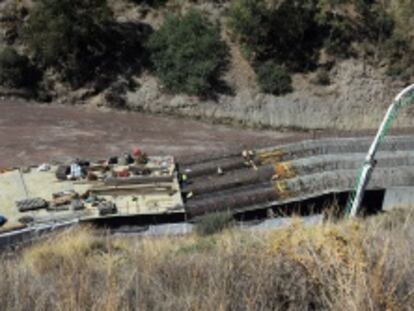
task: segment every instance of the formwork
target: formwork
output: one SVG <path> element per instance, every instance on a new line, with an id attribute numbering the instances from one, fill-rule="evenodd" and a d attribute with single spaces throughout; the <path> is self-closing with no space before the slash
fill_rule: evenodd
<path id="1" fill-rule="evenodd" d="M 186 199 L 186 210 L 189 215 L 196 216 L 215 211 L 228 210 L 235 213 L 285 204 L 331 193 L 339 193 L 349 191 L 354 187 L 355 179 L 363 162 L 370 142 L 370 138 L 354 139 L 327 139 L 316 141 L 307 141 L 236 154 L 226 155 L 223 160 L 216 157 L 212 160 L 204 159 L 204 162 L 197 161 L 193 163 L 181 166 L 189 178 L 183 188 L 183 192 Z M 408 135 L 404 137 L 391 137 L 385 140 L 377 156 L 377 166 L 368 189 L 385 189 L 393 185 L 410 185 L 414 183 L 414 139 Z M 229 169 L 223 169 L 222 163 L 238 163 Z"/>

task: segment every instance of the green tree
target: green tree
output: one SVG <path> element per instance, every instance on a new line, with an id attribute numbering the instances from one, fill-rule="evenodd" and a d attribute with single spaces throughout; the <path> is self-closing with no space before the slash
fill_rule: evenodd
<path id="1" fill-rule="evenodd" d="M 256 56 L 264 54 L 267 48 L 268 42 L 268 38 L 270 35 L 270 22 L 268 14 L 268 10 L 264 1 L 258 0 L 232 0 L 228 14 L 228 23 L 233 32 L 242 45 L 242 47 L 246 55 L 251 59 L 255 59 Z"/>
<path id="2" fill-rule="evenodd" d="M 30 13 L 24 33 L 30 50 L 34 55 L 37 61 L 44 67 L 54 67 L 63 73 L 64 78 L 73 84 L 78 85 L 93 77 L 102 61 L 109 52 L 106 34 L 104 26 L 112 20 L 110 11 L 105 0 L 38 0 Z"/>
<path id="3" fill-rule="evenodd" d="M 268 61 L 258 66 L 256 70 L 258 78 L 258 82 L 262 92 L 271 94 L 276 95 L 282 95 L 287 93 L 292 92 L 292 80 L 288 71 L 283 67 L 274 63 L 273 61 Z"/>
<path id="4" fill-rule="evenodd" d="M 14 49 L 10 47 L 6 47 L 6 48 L 0 51 L 0 85 L 13 88 L 28 87 L 34 86 L 37 82 L 39 78 L 38 74 L 34 67 L 30 63 L 30 61 L 27 56 L 21 55 Z"/>
<path id="5" fill-rule="evenodd" d="M 218 28 L 214 26 L 201 16 L 201 14 L 195 11 L 191 11 L 183 16 L 168 16 L 159 30 L 154 33 L 150 38 L 148 45 L 150 52 L 150 56 L 155 72 L 166 87 L 173 92 L 181 92 L 193 95 L 205 95 L 214 90 L 216 86 L 219 82 L 220 78 L 228 63 L 228 48 L 220 38 L 220 33 Z"/>
<path id="6" fill-rule="evenodd" d="M 263 62 L 271 59 L 286 66 L 291 70 L 298 71 L 312 69 L 317 61 L 318 51 L 323 42 L 323 30 L 317 20 L 317 15 L 319 11 L 317 0 L 290 0 L 278 1 L 271 6 L 263 0 L 233 0 L 229 10 L 229 24 L 240 41 L 244 49 L 252 61 Z"/>

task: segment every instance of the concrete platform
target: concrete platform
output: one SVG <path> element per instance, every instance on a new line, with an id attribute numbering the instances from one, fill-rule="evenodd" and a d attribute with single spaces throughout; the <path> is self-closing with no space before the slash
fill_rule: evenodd
<path id="1" fill-rule="evenodd" d="M 72 220 L 91 220 L 97 218 L 126 217 L 144 215 L 154 215 L 168 213 L 184 213 L 184 206 L 181 196 L 179 183 L 176 175 L 174 159 L 170 157 L 151 157 L 145 167 L 147 169 L 153 169 L 154 173 L 145 177 L 143 182 L 138 185 L 125 186 L 107 185 L 104 180 L 90 181 L 85 179 L 81 180 L 57 180 L 56 175 L 57 166 L 53 166 L 47 171 L 39 171 L 36 167 L 32 167 L 29 172 L 24 173 L 19 169 L 14 169 L 0 174 L 0 214 L 6 217 L 8 221 L 2 229 L 6 230 L 21 225 L 19 219 L 24 216 L 29 216 L 34 219 L 33 226 L 40 224 L 62 222 Z M 19 212 L 16 206 L 17 201 L 33 198 L 41 198 L 51 203 L 55 193 L 74 191 L 84 203 L 85 209 L 77 211 L 72 210 L 62 211 L 55 210 L 51 208 L 25 212 Z M 91 203 L 86 199 L 92 195 L 96 200 L 116 203 L 117 210 L 115 214 L 101 215 L 96 204 Z M 171 181 L 161 182 L 145 182 L 146 177 L 156 179 L 161 173 L 155 170 L 161 164 L 167 166 L 163 172 L 163 176 L 170 176 Z M 129 166 L 118 166 L 112 169 L 122 170 Z"/>

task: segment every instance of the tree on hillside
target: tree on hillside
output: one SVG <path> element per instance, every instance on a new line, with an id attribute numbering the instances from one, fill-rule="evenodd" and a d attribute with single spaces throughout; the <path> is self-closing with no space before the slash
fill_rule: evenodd
<path id="1" fill-rule="evenodd" d="M 113 18 L 105 0 L 38 0 L 30 14 L 24 33 L 29 48 L 38 63 L 45 67 L 54 67 L 63 74 L 64 78 L 73 84 L 78 85 L 91 78 L 94 74 L 105 56 L 111 52 L 108 48 L 108 39 L 104 28 Z"/>
<path id="2" fill-rule="evenodd" d="M 18 53 L 15 49 L 10 47 L 6 47 L 0 51 L 0 85 L 6 87 L 12 88 L 31 87 L 37 83 L 39 78 L 39 74 L 35 68 L 31 64 L 29 59 L 25 56 Z"/>
<path id="3" fill-rule="evenodd" d="M 323 31 L 317 21 L 318 7 L 316 0 L 300 0 L 278 1 L 272 5 L 263 0 L 232 0 L 229 11 L 229 25 L 238 39 L 247 55 L 254 62 L 264 62 L 268 60 L 272 60 L 294 71 L 308 70 L 314 67 L 317 61 L 318 51 L 323 42 Z"/>
<path id="4" fill-rule="evenodd" d="M 195 11 L 191 11 L 183 16 L 168 16 L 159 30 L 151 36 L 148 46 L 151 53 L 150 57 L 156 73 L 165 86 L 170 90 L 174 92 L 181 92 L 193 95 L 204 95 L 213 90 L 226 66 L 228 62 L 228 48 L 220 38 L 219 29 L 211 24 L 201 16 L 201 14 Z"/>
<path id="5" fill-rule="evenodd" d="M 258 83 L 262 91 L 262 92 L 275 95 L 283 95 L 293 91 L 292 84 L 292 80 L 289 72 L 283 67 L 274 63 L 273 61 L 267 61 L 256 68 Z"/>

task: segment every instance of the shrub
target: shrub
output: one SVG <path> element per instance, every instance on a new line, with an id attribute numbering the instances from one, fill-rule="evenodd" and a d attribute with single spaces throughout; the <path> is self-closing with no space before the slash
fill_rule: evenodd
<path id="1" fill-rule="evenodd" d="M 391 38 L 386 41 L 382 49 L 383 58 L 384 56 L 388 61 L 387 74 L 393 77 L 409 81 L 410 77 L 413 75 L 414 65 L 413 66 L 414 61 L 413 50 L 410 46 L 409 42 L 403 38 L 396 34 L 394 34 Z"/>
<path id="2" fill-rule="evenodd" d="M 377 44 L 382 44 L 387 38 L 391 36 L 394 26 L 394 21 L 391 16 L 387 11 L 386 7 L 383 3 L 375 1 L 361 0 L 356 0 L 355 5 L 357 13 L 359 13 L 361 21 L 360 21 L 363 26 L 358 28 L 359 36 L 364 40 L 370 41 Z"/>
<path id="3" fill-rule="evenodd" d="M 139 5 L 146 5 L 148 6 L 156 9 L 165 5 L 167 1 L 168 0 L 133 0 L 131 1 Z"/>
<path id="4" fill-rule="evenodd" d="M 221 231 L 232 226 L 234 224 L 232 215 L 228 212 L 215 212 L 217 213 L 212 213 L 201 217 L 196 224 L 196 232 L 200 235 L 208 235 L 220 232 Z"/>
<path id="5" fill-rule="evenodd" d="M 108 48 L 108 40 L 104 26 L 111 21 L 110 11 L 105 0 L 38 0 L 30 13 L 24 33 L 29 48 L 41 65 L 45 67 L 54 67 L 63 73 L 64 78 L 73 84 L 77 85 L 94 76 L 98 67 L 107 54 L 111 52 Z"/>
<path id="6" fill-rule="evenodd" d="M 412 17 L 412 13 L 414 10 L 414 2 L 412 1 L 400 0 L 396 0 L 394 4 L 390 6 L 389 11 L 393 19 L 394 23 L 393 35 L 399 37 L 404 37 L 409 40 L 405 40 L 410 44 L 410 48 L 414 48 L 414 44 L 413 40 L 408 39 L 413 36 L 414 32 L 414 21 Z"/>
<path id="7" fill-rule="evenodd" d="M 174 16 L 168 16 L 159 30 L 154 33 L 150 38 L 148 46 L 151 54 L 150 57 L 156 73 L 165 86 L 170 90 L 174 92 L 181 92 L 193 95 L 205 95 L 214 89 L 218 82 L 222 73 L 225 69 L 228 62 L 228 48 L 220 38 L 219 29 L 211 24 L 206 20 L 197 11 L 191 11 L 182 17 Z"/>
<path id="8" fill-rule="evenodd" d="M 257 70 L 258 82 L 262 92 L 271 94 L 276 95 L 282 95 L 290 92 L 293 90 L 292 85 L 292 81 L 289 72 L 282 66 L 278 65 L 271 61 L 268 61 L 258 66 Z"/>
<path id="9" fill-rule="evenodd" d="M 128 89 L 128 81 L 124 80 L 119 80 L 112 84 L 107 90 L 105 94 L 105 99 L 107 102 L 109 106 L 116 108 L 121 108 L 125 107 L 126 103 L 126 93 Z"/>
<path id="10" fill-rule="evenodd" d="M 258 56 L 263 55 L 266 51 L 270 28 L 269 20 L 266 6 L 264 1 L 256 0 L 233 0 L 231 3 L 228 15 L 228 22 L 230 27 L 242 45 L 244 50 L 249 58 L 254 59 Z"/>
<path id="11" fill-rule="evenodd" d="M 321 28 L 325 28 L 326 35 L 323 44 L 325 48 L 328 53 L 337 57 L 348 58 L 352 53 L 352 42 L 355 40 L 356 30 L 353 26 L 350 20 L 344 16 L 335 14 L 331 12 L 327 12 L 320 15 L 319 18 L 319 23 L 321 24 Z"/>
<path id="12" fill-rule="evenodd" d="M 384 2 L 375 2 L 364 0 L 357 0 L 356 5 L 357 11 L 361 17 L 363 27 L 360 30 L 360 41 L 368 42 L 368 47 L 374 51 L 372 55 L 375 62 L 384 61 L 387 65 L 387 73 L 389 75 L 408 82 L 413 75 L 414 69 L 413 63 L 414 57 L 412 56 L 414 47 L 412 37 L 412 15 L 410 13 L 414 7 L 413 1 L 407 1 L 397 0 L 390 3 Z"/>
<path id="13" fill-rule="evenodd" d="M 229 24 L 239 39 L 245 50 L 249 51 L 248 56 L 254 61 L 262 62 L 271 59 L 275 60 L 278 64 L 283 64 L 292 70 L 299 71 L 311 69 L 314 67 L 318 56 L 317 52 L 323 41 L 322 30 L 316 19 L 318 11 L 317 1 L 313 0 L 299 1 L 300 0 L 286 1 L 278 1 L 278 3 L 271 6 L 266 4 L 265 0 L 233 0 L 229 10 Z"/>
<path id="14" fill-rule="evenodd" d="M 328 70 L 324 68 L 319 68 L 316 73 L 316 83 L 320 85 L 325 85 L 325 86 L 330 84 L 330 78 Z"/>
<path id="15" fill-rule="evenodd" d="M 0 51 L 0 85 L 7 87 L 16 88 L 34 86 L 39 78 L 34 67 L 30 63 L 30 61 L 27 56 L 21 55 L 17 53 L 15 49 L 8 47 Z"/>
<path id="16" fill-rule="evenodd" d="M 412 32 L 410 11 L 413 7 L 412 1 L 395 0 L 389 3 L 385 1 L 359 0 L 278 0 L 271 1 L 259 0 L 232 0 L 229 10 L 229 25 L 252 64 L 260 68 L 256 65 L 272 60 L 279 65 L 285 66 L 289 71 L 300 72 L 317 68 L 319 53 L 322 47 L 329 54 L 343 58 L 357 55 L 355 46 L 366 56 L 369 50 L 374 50 L 372 58 L 377 64 L 379 60 L 386 60 L 390 65 L 389 73 L 399 72 L 412 60 L 405 56 L 397 60 L 389 58 L 388 54 L 398 54 L 401 50 L 401 44 L 397 45 L 396 50 L 388 42 L 397 40 L 392 37 L 402 38 L 404 44 L 408 47 L 408 51 L 405 55 L 412 54 Z M 401 76 L 408 76 L 413 69 L 404 70 Z"/>

